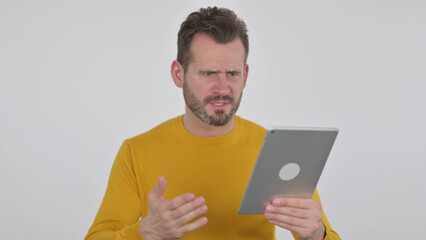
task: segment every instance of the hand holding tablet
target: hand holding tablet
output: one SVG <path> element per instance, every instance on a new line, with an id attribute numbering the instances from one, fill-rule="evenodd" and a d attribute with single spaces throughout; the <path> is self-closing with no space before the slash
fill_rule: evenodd
<path id="1" fill-rule="evenodd" d="M 287 198 L 302 198 L 307 199 L 311 198 L 333 145 L 338 132 L 337 128 L 292 128 L 276 127 L 268 130 L 262 147 L 243 198 L 238 212 L 241 214 L 263 214 L 266 206 L 274 198 L 284 197 Z"/>

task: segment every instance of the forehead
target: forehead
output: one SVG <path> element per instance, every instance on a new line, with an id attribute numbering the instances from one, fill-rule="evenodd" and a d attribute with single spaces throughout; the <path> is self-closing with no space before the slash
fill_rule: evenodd
<path id="1" fill-rule="evenodd" d="M 222 69 L 227 70 L 238 69 L 244 67 L 245 59 L 245 49 L 239 37 L 228 43 L 218 43 L 211 37 L 207 34 L 201 33 L 195 34 L 192 40 L 190 49 L 192 57 L 190 65 L 194 65 L 199 68 L 212 68 L 212 70 L 217 70 Z"/>

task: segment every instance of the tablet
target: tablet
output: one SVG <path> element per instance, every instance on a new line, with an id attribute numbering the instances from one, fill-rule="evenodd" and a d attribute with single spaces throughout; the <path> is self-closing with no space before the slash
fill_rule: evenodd
<path id="1" fill-rule="evenodd" d="M 315 189 L 323 169 L 338 133 L 338 129 L 334 128 L 311 128 L 289 127 L 274 127 L 268 130 L 251 176 L 239 208 L 239 214 L 264 214 L 264 207 L 275 197 L 308 198 L 312 198 Z"/>

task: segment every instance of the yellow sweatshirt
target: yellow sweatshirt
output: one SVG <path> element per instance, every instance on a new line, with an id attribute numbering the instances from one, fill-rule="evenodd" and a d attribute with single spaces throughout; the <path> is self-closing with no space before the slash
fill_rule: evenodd
<path id="1" fill-rule="evenodd" d="M 119 151 L 113 166 L 105 196 L 96 218 L 85 239 L 90 240 L 143 240 L 139 232 L 139 219 L 148 215 L 148 203 L 147 196 L 157 183 L 158 175 L 164 175 L 167 181 L 167 187 L 164 193 L 165 199 L 171 199 L 184 193 L 191 192 L 198 196 L 204 196 L 209 211 L 204 215 L 209 219 L 207 225 L 186 235 L 183 239 L 200 239 L 204 240 L 231 239 L 235 240 L 242 239 L 246 240 L 255 239 L 275 239 L 275 226 L 269 223 L 263 215 L 238 215 L 238 208 L 262 144 L 266 131 L 263 127 L 236 116 L 234 130 L 224 136 L 214 137 L 198 137 L 189 133 L 183 126 L 182 115 L 164 123 L 141 135 L 125 140 Z M 323 221 L 326 228 L 326 240 L 340 239 L 338 235 L 333 231 L 324 214 Z M 316 190 L 313 198 L 319 200 Z"/>

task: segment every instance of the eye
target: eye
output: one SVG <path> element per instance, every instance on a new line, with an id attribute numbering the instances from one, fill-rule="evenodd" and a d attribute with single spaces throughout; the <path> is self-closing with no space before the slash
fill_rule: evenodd
<path id="1" fill-rule="evenodd" d="M 227 72 L 228 76 L 229 76 L 233 77 L 239 75 L 239 72 L 233 71 L 229 71 L 231 72 Z"/>
<path id="2" fill-rule="evenodd" d="M 210 78 L 215 76 L 217 72 L 213 71 L 203 71 L 202 74 L 204 77 L 209 77 Z"/>

